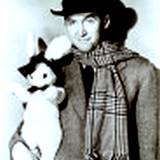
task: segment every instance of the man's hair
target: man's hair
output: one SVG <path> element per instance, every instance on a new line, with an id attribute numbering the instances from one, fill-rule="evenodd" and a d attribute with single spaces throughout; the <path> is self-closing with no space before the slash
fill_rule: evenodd
<path id="1" fill-rule="evenodd" d="M 108 40 L 112 42 L 117 42 L 123 44 L 125 41 L 127 37 L 128 32 L 136 23 L 138 18 L 136 13 L 134 9 L 130 8 L 126 8 L 126 12 L 122 13 L 124 12 L 119 13 L 117 12 L 109 14 L 110 23 L 107 29 L 104 29 L 104 25 L 103 22 L 105 17 L 104 15 L 100 15 L 101 21 L 102 19 L 101 32 L 101 39 L 104 40 Z"/>

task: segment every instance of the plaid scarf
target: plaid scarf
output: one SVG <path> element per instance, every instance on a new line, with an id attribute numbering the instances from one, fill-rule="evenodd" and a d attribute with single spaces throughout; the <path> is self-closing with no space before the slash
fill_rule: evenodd
<path id="1" fill-rule="evenodd" d="M 94 73 L 94 78 L 86 114 L 86 119 L 85 142 L 85 160 L 98 160 L 102 159 L 109 160 L 129 160 L 128 130 L 127 125 L 127 118 L 128 110 L 127 97 L 125 91 L 117 66 L 120 62 L 128 60 L 138 56 L 138 54 L 131 51 L 124 47 L 117 44 L 111 44 L 105 41 L 98 45 L 96 49 L 89 53 L 81 53 L 77 49 L 73 49 L 73 53 L 75 54 L 75 60 L 85 65 L 93 67 Z M 97 151 L 102 153 L 98 154 Z M 100 154 L 103 157 L 99 157 Z"/>

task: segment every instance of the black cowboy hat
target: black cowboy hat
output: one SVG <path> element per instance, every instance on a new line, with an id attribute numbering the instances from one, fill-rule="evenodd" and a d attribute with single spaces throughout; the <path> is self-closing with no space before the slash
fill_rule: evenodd
<path id="1" fill-rule="evenodd" d="M 62 0 L 62 7 L 63 9 L 59 11 L 51 9 L 51 12 L 52 14 L 66 17 L 73 14 L 77 13 L 88 12 L 97 12 L 99 14 L 104 14 L 108 13 L 111 14 L 113 12 L 124 12 L 126 8 L 124 4 L 119 0 Z"/>

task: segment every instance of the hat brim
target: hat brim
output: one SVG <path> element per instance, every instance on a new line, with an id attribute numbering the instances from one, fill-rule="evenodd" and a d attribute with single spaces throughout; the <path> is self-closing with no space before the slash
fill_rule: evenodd
<path id="1" fill-rule="evenodd" d="M 54 15 L 61 16 L 65 16 L 65 14 L 63 10 L 61 11 L 56 11 L 52 9 L 50 9 L 50 12 Z"/>

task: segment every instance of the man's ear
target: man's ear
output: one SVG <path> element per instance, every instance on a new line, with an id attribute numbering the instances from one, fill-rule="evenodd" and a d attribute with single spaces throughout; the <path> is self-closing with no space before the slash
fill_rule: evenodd
<path id="1" fill-rule="evenodd" d="M 47 48 L 47 45 L 44 40 L 40 37 L 38 39 L 38 48 L 39 52 L 43 52 L 41 51 L 45 52 Z"/>
<path id="2" fill-rule="evenodd" d="M 109 27 L 110 23 L 110 16 L 107 14 L 104 18 L 104 29 L 107 29 Z"/>

